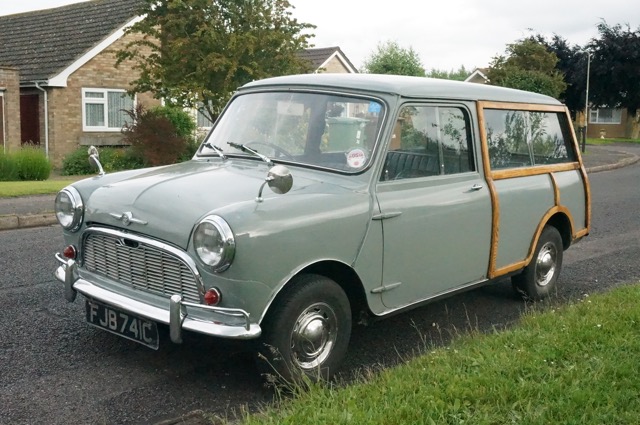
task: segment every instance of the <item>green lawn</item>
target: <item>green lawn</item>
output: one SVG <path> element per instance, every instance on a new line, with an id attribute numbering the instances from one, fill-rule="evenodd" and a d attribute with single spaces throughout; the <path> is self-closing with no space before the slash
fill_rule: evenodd
<path id="1" fill-rule="evenodd" d="M 440 348 L 424 347 L 424 354 L 397 367 L 377 373 L 364 373 L 361 382 L 343 387 L 332 385 L 313 385 L 309 391 L 295 391 L 296 395 L 256 414 L 243 416 L 241 423 L 246 425 L 273 424 L 579 424 L 638 424 L 640 419 L 640 301 L 640 284 L 615 289 L 607 294 L 591 296 L 562 307 L 550 307 L 544 312 L 528 312 L 511 330 L 482 334 L 478 332 L 458 337 L 451 345 Z"/>
<path id="2" fill-rule="evenodd" d="M 587 144 L 596 145 L 608 145 L 614 143 L 625 143 L 640 144 L 640 139 L 609 139 L 591 138 L 587 138 L 586 142 Z M 581 139 L 580 142 L 581 144 Z"/>
<path id="3" fill-rule="evenodd" d="M 15 197 L 19 196 L 45 194 L 53 194 L 58 192 L 59 190 L 83 177 L 60 177 L 42 181 L 22 181 L 0 182 L 0 198 Z"/>

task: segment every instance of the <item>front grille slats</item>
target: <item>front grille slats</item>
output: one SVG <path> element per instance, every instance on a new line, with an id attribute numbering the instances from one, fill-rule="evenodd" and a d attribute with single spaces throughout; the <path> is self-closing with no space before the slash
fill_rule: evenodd
<path id="1" fill-rule="evenodd" d="M 111 234 L 91 233 L 85 238 L 83 247 L 84 267 L 89 271 L 138 289 L 167 296 L 178 294 L 182 295 L 186 301 L 195 302 L 200 302 L 195 276 L 185 262 L 175 255 L 152 245 L 139 242 L 133 243 L 127 243 L 126 239 Z"/>

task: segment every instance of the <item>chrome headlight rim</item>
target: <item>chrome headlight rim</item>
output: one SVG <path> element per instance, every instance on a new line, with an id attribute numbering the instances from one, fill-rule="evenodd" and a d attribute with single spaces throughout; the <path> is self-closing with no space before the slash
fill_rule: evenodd
<path id="1" fill-rule="evenodd" d="M 219 273 L 228 269 L 231 265 L 235 255 L 235 237 L 229 225 L 222 217 L 215 215 L 210 215 L 201 220 L 194 228 L 193 237 L 193 246 L 196 256 L 201 263 L 214 272 Z M 198 246 L 199 232 L 203 231 L 206 226 L 213 226 L 219 235 L 221 242 L 218 261 L 212 262 L 204 258 L 201 253 L 202 246 Z"/>
<path id="2" fill-rule="evenodd" d="M 66 230 L 73 232 L 79 230 L 83 222 L 84 214 L 84 206 L 82 198 L 78 190 L 71 186 L 62 189 L 56 196 L 55 203 L 55 211 L 56 217 L 60 225 Z M 70 220 L 65 220 L 61 217 L 69 217 L 64 212 L 58 208 L 58 204 L 59 200 L 62 195 L 66 195 L 69 199 L 71 204 L 71 209 L 72 211 Z"/>

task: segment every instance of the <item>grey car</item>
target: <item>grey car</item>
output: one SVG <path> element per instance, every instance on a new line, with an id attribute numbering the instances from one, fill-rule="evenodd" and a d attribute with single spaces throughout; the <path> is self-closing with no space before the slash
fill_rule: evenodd
<path id="1" fill-rule="evenodd" d="M 78 292 L 84 296 L 87 323 L 155 349 L 160 345 L 158 326 L 168 325 L 171 342 L 181 343 L 183 332 L 195 332 L 213 337 L 258 340 L 259 361 L 264 371 L 289 380 L 305 374 L 314 379 L 334 374 L 347 350 L 353 322 L 362 315 L 377 318 L 510 276 L 515 289 L 527 298 L 541 299 L 555 290 L 564 250 L 590 232 L 590 189 L 567 109 L 553 98 L 531 93 L 476 84 L 400 76 L 316 74 L 273 78 L 247 84 L 235 94 L 191 161 L 169 166 L 99 175 L 64 188 L 56 197 L 56 211 L 67 244 L 56 256 L 60 264 L 55 275 L 64 285 L 66 299 L 74 301 Z M 93 148 L 90 159 L 101 169 L 98 152 Z"/>

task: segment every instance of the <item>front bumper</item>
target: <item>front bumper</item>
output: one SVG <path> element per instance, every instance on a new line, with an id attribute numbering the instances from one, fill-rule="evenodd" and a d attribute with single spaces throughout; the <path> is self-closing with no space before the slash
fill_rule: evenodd
<path id="1" fill-rule="evenodd" d="M 56 254 L 56 258 L 60 264 L 55 273 L 55 277 L 64 284 L 64 290 L 65 298 L 70 302 L 74 301 L 78 292 L 89 298 L 94 299 L 126 311 L 169 326 L 171 340 L 175 343 L 182 343 L 182 330 L 187 330 L 218 337 L 237 339 L 251 339 L 259 337 L 261 333 L 260 325 L 250 322 L 249 313 L 240 309 L 233 309 L 203 305 L 184 301 L 180 295 L 174 295 L 170 297 L 168 309 L 158 307 L 132 299 L 96 285 L 77 276 L 77 263 L 73 260 L 64 258 L 60 254 Z M 222 320 L 208 321 L 188 316 L 190 309 L 197 309 L 212 312 Z M 225 317 L 237 322 L 239 318 L 245 325 L 229 324 L 224 322 Z"/>

